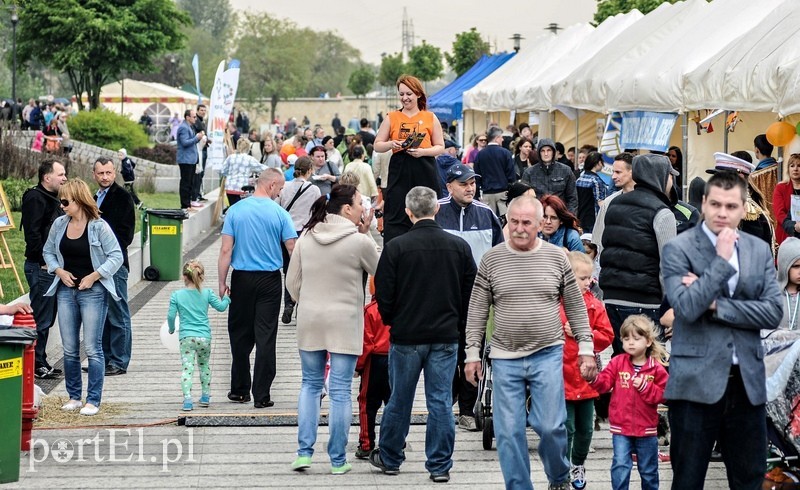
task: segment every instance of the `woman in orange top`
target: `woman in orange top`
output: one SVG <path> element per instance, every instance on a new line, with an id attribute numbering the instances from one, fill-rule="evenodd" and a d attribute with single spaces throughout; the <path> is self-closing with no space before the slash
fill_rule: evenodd
<path id="1" fill-rule="evenodd" d="M 411 223 L 405 212 L 405 197 L 408 191 L 416 186 L 425 186 L 441 193 L 435 158 L 445 150 L 441 125 L 435 114 L 426 110 L 427 99 L 421 83 L 417 78 L 409 75 L 402 75 L 396 83 L 402 108 L 388 113 L 377 133 L 374 145 L 375 152 L 393 151 L 390 161 L 387 185 L 384 196 L 384 243 L 406 232 L 411 227 Z M 414 132 L 424 136 L 419 146 L 413 145 L 404 148 L 404 143 Z"/>

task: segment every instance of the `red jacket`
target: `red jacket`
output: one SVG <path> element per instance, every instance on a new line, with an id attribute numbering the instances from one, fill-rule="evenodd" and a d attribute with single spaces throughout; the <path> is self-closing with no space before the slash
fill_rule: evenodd
<path id="1" fill-rule="evenodd" d="M 565 334 L 563 370 L 565 390 L 565 399 L 569 401 L 577 401 L 595 398 L 599 396 L 596 390 L 581 377 L 578 361 L 578 345 L 574 338 Z M 597 354 L 611 345 L 614 335 L 613 329 L 609 320 L 603 303 L 594 296 L 590 290 L 582 295 L 586 306 L 593 337 L 594 350 Z M 562 325 L 568 322 L 562 302 L 560 309 L 560 314 Z"/>
<path id="2" fill-rule="evenodd" d="M 363 351 L 357 362 L 356 371 L 361 372 L 364 368 L 367 359 L 371 354 L 388 355 L 389 351 L 390 341 L 389 328 L 383 322 L 377 307 L 377 302 L 373 297 L 372 301 L 365 306 L 364 311 L 364 328 Z"/>
<path id="3" fill-rule="evenodd" d="M 600 393 L 612 391 L 609 413 L 610 432 L 627 436 L 640 437 L 657 436 L 658 414 L 657 410 L 658 404 L 664 402 L 663 396 L 668 377 L 668 373 L 663 366 L 652 358 L 648 358 L 646 363 L 639 372 L 639 376 L 644 377 L 644 381 L 638 390 L 633 387 L 632 379 L 635 373 L 633 365 L 628 354 L 623 353 L 613 358 L 607 366 L 591 384 Z"/>
<path id="4" fill-rule="evenodd" d="M 793 193 L 793 186 L 791 182 L 781 182 L 776 185 L 772 199 L 773 215 L 775 218 L 775 236 L 776 242 L 779 246 L 788 236 L 782 226 L 783 221 L 789 216 L 791 205 L 791 197 Z"/>

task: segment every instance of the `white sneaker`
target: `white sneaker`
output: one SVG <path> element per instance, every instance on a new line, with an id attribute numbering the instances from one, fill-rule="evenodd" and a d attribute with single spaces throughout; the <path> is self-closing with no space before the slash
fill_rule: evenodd
<path id="1" fill-rule="evenodd" d="M 92 416 L 96 415 L 99 411 L 99 407 L 96 406 L 91 404 L 87 404 L 87 405 L 83 407 L 80 411 L 80 414 L 83 415 L 88 416 Z"/>
<path id="2" fill-rule="evenodd" d="M 478 431 L 477 427 L 476 422 L 474 418 L 466 415 L 462 415 L 458 417 L 458 427 L 465 430 L 470 431 Z"/>
<path id="3" fill-rule="evenodd" d="M 79 400 L 70 400 L 60 408 L 64 411 L 73 411 L 79 409 L 83 406 L 83 403 Z"/>
<path id="4" fill-rule="evenodd" d="M 583 490 L 586 486 L 585 473 L 585 469 L 584 465 L 576 465 L 571 467 L 570 475 L 571 485 L 573 489 L 578 490 Z"/>

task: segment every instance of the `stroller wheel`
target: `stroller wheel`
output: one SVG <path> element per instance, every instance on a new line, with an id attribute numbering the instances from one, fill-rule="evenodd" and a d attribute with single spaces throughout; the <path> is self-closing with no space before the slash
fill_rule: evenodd
<path id="1" fill-rule="evenodd" d="M 483 448 L 486 450 L 491 450 L 493 442 L 494 435 L 493 424 L 493 416 L 487 416 L 484 420 L 483 432 L 482 435 Z"/>
<path id="2" fill-rule="evenodd" d="M 482 430 L 484 421 L 484 409 L 483 404 L 480 400 L 477 401 L 475 406 L 474 413 L 476 424 L 477 429 Z"/>

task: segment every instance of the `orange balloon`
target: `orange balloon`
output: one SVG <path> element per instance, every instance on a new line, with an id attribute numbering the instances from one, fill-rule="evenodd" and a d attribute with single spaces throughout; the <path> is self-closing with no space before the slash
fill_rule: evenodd
<path id="1" fill-rule="evenodd" d="M 296 150 L 294 146 L 291 141 L 287 141 L 281 148 L 279 154 L 284 164 L 288 164 L 288 155 L 295 154 Z"/>
<path id="2" fill-rule="evenodd" d="M 780 121 L 771 124 L 767 129 L 766 133 L 766 137 L 769 143 L 770 143 L 774 146 L 784 146 L 790 143 L 797 133 L 796 128 L 790 124 L 784 121 Z"/>

